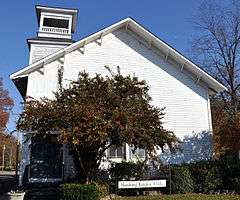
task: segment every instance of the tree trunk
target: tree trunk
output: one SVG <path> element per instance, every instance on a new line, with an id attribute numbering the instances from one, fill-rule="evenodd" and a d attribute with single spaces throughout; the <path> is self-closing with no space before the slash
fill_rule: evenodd
<path id="1" fill-rule="evenodd" d="M 73 154 L 74 163 L 76 168 L 77 175 L 76 179 L 81 183 L 85 184 L 89 184 L 91 183 L 94 176 L 96 175 L 99 165 L 97 162 L 97 156 L 96 152 L 87 152 L 79 153 L 75 151 L 71 154 Z"/>

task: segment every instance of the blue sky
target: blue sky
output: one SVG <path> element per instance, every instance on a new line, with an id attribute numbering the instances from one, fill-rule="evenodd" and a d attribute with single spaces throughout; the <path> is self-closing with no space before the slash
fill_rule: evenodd
<path id="1" fill-rule="evenodd" d="M 5 87 L 9 90 L 10 96 L 14 99 L 15 105 L 7 128 L 11 131 L 15 129 L 15 122 L 19 113 L 21 112 L 21 104 L 22 100 L 20 95 L 9 78 L 10 74 L 27 65 L 29 54 L 26 39 L 36 36 L 37 28 L 37 22 L 35 12 L 35 5 L 40 5 L 75 8 L 79 9 L 79 13 L 77 27 L 77 32 L 74 36 L 75 41 L 129 16 L 133 18 L 169 44 L 184 54 L 189 56 L 190 41 L 195 32 L 191 17 L 196 13 L 201 0 L 153 0 L 122 0 L 118 1 L 110 0 L 43 0 L 36 1 L 32 0 L 7 0 L 1 2 L 0 11 L 0 42 L 1 46 L 0 51 L 0 75 L 4 80 Z"/>

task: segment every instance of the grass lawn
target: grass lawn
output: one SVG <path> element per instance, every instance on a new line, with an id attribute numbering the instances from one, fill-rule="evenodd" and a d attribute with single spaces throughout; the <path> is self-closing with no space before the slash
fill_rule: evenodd
<path id="1" fill-rule="evenodd" d="M 150 196 L 132 197 L 125 197 L 119 198 L 116 200 L 240 200 L 240 195 L 213 195 L 195 194 L 186 194 L 182 195 L 168 195 L 154 196 Z"/>

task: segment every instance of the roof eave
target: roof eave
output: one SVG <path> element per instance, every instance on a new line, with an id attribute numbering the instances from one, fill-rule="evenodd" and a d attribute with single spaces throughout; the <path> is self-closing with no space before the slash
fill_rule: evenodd
<path id="1" fill-rule="evenodd" d="M 26 77 L 21 77 L 14 79 L 12 79 L 13 82 L 16 87 L 21 95 L 23 99 L 25 99 L 27 90 L 28 76 L 24 76 Z"/>
<path id="2" fill-rule="evenodd" d="M 168 52 L 170 51 L 174 56 L 180 62 L 185 65 L 186 68 L 191 69 L 194 74 L 195 72 L 197 76 L 201 76 L 201 77 L 209 86 L 209 87 L 218 92 L 220 92 L 228 89 L 222 84 L 215 79 L 206 72 L 196 65 L 191 61 L 185 57 L 169 45 L 163 41 L 161 40 L 152 33 L 139 24 L 131 18 L 129 17 L 125 19 L 99 31 L 77 42 L 76 42 L 69 46 L 36 62 L 17 72 L 11 75 L 12 80 L 13 79 L 17 77 L 26 75 L 28 73 L 32 70 L 34 70 L 39 67 L 52 61 L 56 58 L 63 56 L 64 54 L 72 51 L 82 46 L 83 45 L 96 39 L 100 36 L 112 32 L 117 29 L 121 27 L 127 26 L 143 34 L 145 39 L 149 40 L 151 39 L 154 43 L 158 45 L 159 49 L 161 48 L 163 51 Z"/>
<path id="3" fill-rule="evenodd" d="M 97 38 L 100 35 L 109 31 L 114 28 L 117 29 L 118 26 L 122 26 L 123 25 L 131 19 L 129 18 L 127 18 L 119 22 L 101 30 L 91 35 L 76 42 L 71 45 L 56 52 L 32 64 L 27 66 L 16 72 L 11 75 L 10 76 L 11 79 L 14 79 L 19 77 L 26 76 L 29 72 L 29 70 L 33 71 L 40 66 L 41 66 L 50 62 L 56 58 L 63 56 L 66 53 L 71 52 L 78 48 L 80 46 L 87 43 L 88 42 L 94 40 L 93 38 Z"/>

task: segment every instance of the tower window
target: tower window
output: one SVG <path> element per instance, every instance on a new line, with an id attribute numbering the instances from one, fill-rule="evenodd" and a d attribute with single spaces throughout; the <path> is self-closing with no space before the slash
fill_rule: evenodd
<path id="1" fill-rule="evenodd" d="M 62 28 L 68 29 L 69 25 L 69 20 L 61 19 L 48 18 L 44 18 L 43 22 L 43 26 L 51 27 Z"/>

